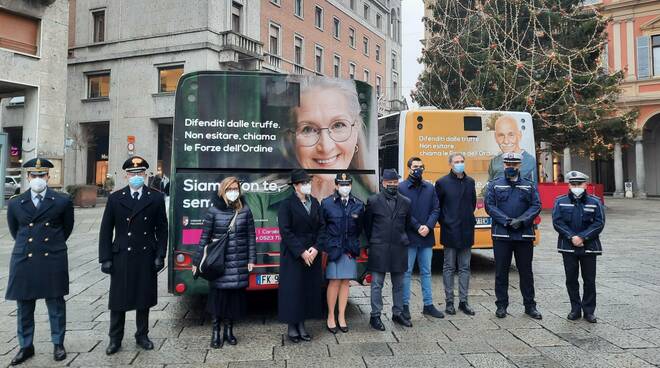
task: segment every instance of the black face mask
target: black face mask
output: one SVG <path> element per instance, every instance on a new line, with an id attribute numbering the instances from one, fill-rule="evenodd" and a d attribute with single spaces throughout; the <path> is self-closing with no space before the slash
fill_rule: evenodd
<path id="1" fill-rule="evenodd" d="M 506 178 L 511 179 L 516 178 L 519 174 L 519 169 L 512 167 L 506 167 L 504 171 Z"/>
<path id="2" fill-rule="evenodd" d="M 423 175 L 424 169 L 422 168 L 416 168 L 418 169 L 411 170 L 410 177 L 417 181 L 421 181 Z"/>
<path id="3" fill-rule="evenodd" d="M 396 196 L 398 192 L 398 186 L 396 185 L 392 186 L 388 186 L 384 187 L 384 189 L 385 193 L 391 196 Z"/>

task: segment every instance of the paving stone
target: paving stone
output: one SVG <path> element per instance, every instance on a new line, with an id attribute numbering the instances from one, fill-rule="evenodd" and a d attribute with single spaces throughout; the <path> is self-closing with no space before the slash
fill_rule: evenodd
<path id="1" fill-rule="evenodd" d="M 138 353 L 129 351 L 120 351 L 110 356 L 106 356 L 105 352 L 98 349 L 90 353 L 79 353 L 76 358 L 69 366 L 80 367 L 108 366 L 127 365 L 132 363 Z M 144 364 L 150 364 L 149 362 Z"/>
<path id="2" fill-rule="evenodd" d="M 169 350 L 162 350 L 140 351 L 132 364 L 173 364 L 200 363 L 204 362 L 207 352 L 206 350 L 194 350 L 173 349 Z"/>
<path id="3" fill-rule="evenodd" d="M 274 358 L 277 360 L 285 360 L 309 357 L 316 357 L 320 358 L 329 357 L 328 345 L 322 343 L 308 342 L 306 343 L 302 343 L 285 346 L 274 347 Z"/>
<path id="4" fill-rule="evenodd" d="M 260 348 L 256 348 L 238 345 L 232 346 L 226 344 L 220 349 L 209 349 L 205 361 L 207 363 L 217 363 L 243 361 L 258 361 L 273 360 L 273 348 L 269 346 Z"/>
<path id="5" fill-rule="evenodd" d="M 545 356 L 530 356 L 526 357 L 522 356 L 514 356 L 509 358 L 518 368 L 562 368 L 562 366 L 557 362 Z"/>
<path id="6" fill-rule="evenodd" d="M 412 355 L 388 357 L 365 357 L 364 359 L 368 368 L 384 368 L 388 367 L 399 368 L 439 368 L 443 367 L 462 368 L 466 368 L 471 367 L 470 363 L 461 355 L 447 354 L 429 354 L 427 355 Z"/>
<path id="7" fill-rule="evenodd" d="M 539 329 L 535 328 L 533 329 L 509 329 L 510 332 L 518 338 L 523 341 L 528 345 L 533 347 L 540 346 L 559 346 L 570 345 L 570 343 L 560 338 L 556 335 L 544 329 Z"/>
<path id="8" fill-rule="evenodd" d="M 394 354 L 387 343 L 379 342 L 368 343 L 348 343 L 328 345 L 330 356 L 332 358 L 352 357 L 353 356 L 361 357 L 382 356 L 390 356 Z"/>
<path id="9" fill-rule="evenodd" d="M 604 359 L 613 366 L 619 368 L 648 368 L 656 366 L 647 362 L 631 353 L 621 353 L 619 354 L 605 354 Z"/>
<path id="10" fill-rule="evenodd" d="M 416 342 L 408 342 L 390 343 L 388 344 L 390 348 L 395 356 L 406 355 L 425 354 L 438 354 L 446 352 L 442 348 L 437 342 L 431 341 L 422 342 L 418 341 Z"/>
<path id="11" fill-rule="evenodd" d="M 477 338 L 459 338 L 451 341 L 443 342 L 438 343 L 446 353 L 451 354 L 463 354 L 486 353 L 496 352 L 496 350 L 483 339 Z"/>
<path id="12" fill-rule="evenodd" d="M 354 368 L 366 367 L 364 360 L 358 357 L 345 357 L 341 358 L 309 358 L 305 359 L 299 358 L 287 360 L 286 364 L 286 368 L 307 368 L 311 367 L 318 368 L 342 368 L 349 367 Z"/>
<path id="13" fill-rule="evenodd" d="M 652 348 L 650 349 L 630 349 L 629 351 L 636 356 L 649 363 L 660 367 L 660 348 Z"/>
<path id="14" fill-rule="evenodd" d="M 498 353 L 480 353 L 476 354 L 467 354 L 463 357 L 468 360 L 471 365 L 476 368 L 515 368 L 515 365 L 509 362 L 505 357 Z"/>

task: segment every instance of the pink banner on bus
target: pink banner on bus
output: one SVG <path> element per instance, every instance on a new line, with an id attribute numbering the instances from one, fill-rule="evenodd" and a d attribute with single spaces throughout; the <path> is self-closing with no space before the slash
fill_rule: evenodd
<path id="1" fill-rule="evenodd" d="M 199 244 L 199 241 L 201 237 L 202 231 L 202 229 L 184 229 L 183 232 L 182 240 L 182 244 L 186 245 L 195 244 Z"/>
<path id="2" fill-rule="evenodd" d="M 279 228 L 275 227 L 263 228 L 256 228 L 256 243 L 281 242 L 280 232 L 279 234 Z"/>

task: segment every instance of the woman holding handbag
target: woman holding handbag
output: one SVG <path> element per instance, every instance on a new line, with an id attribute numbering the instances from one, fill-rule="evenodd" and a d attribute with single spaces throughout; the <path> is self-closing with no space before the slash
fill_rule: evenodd
<path id="1" fill-rule="evenodd" d="M 197 268 L 204 255 L 204 247 L 211 244 L 226 236 L 223 261 L 224 268 L 219 276 L 209 282 L 209 292 L 206 310 L 213 316 L 213 326 L 211 344 L 211 348 L 221 348 L 225 341 L 232 345 L 237 345 L 237 340 L 233 333 L 233 322 L 244 317 L 246 309 L 246 290 L 249 280 L 249 274 L 252 270 L 256 261 L 255 236 L 254 219 L 249 207 L 245 206 L 241 200 L 240 181 L 235 177 L 228 177 L 221 181 L 218 192 L 213 199 L 213 205 L 205 215 L 203 229 L 198 249 L 193 264 L 193 274 L 197 275 Z M 221 321 L 224 326 L 223 335 L 220 337 Z"/>
<path id="2" fill-rule="evenodd" d="M 323 236 L 324 242 L 324 249 L 328 257 L 326 272 L 326 278 L 328 282 L 327 295 L 328 315 L 326 328 L 335 335 L 340 329 L 344 334 L 348 331 L 345 314 L 348 299 L 350 280 L 357 279 L 357 263 L 356 259 L 359 255 L 360 249 L 359 238 L 361 233 L 365 206 L 361 200 L 351 194 L 352 184 L 352 179 L 350 175 L 344 172 L 337 175 L 335 179 L 335 193 L 324 199 L 321 203 L 321 212 L 325 224 Z M 335 320 L 335 307 L 338 307 L 338 314 Z"/>
<path id="3" fill-rule="evenodd" d="M 280 202 L 278 213 L 278 221 L 281 238 L 280 270 L 278 296 L 278 317 L 280 321 L 288 325 L 288 339 L 294 343 L 311 340 L 311 336 L 306 330 L 304 322 L 308 319 L 322 318 L 322 284 L 323 280 L 320 255 L 322 242 L 320 236 L 322 232 L 323 224 L 318 200 L 311 196 L 311 177 L 303 169 L 292 170 L 291 181 L 294 191 L 291 196 Z"/>

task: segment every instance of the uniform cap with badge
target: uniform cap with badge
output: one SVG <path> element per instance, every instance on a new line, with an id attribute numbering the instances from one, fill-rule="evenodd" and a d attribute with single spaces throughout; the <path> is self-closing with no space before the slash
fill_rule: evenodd
<path id="1" fill-rule="evenodd" d="M 137 173 L 145 171 L 149 168 L 148 162 L 141 157 L 137 156 L 133 156 L 125 161 L 122 167 L 124 171 L 133 173 Z"/>
<path id="2" fill-rule="evenodd" d="M 503 153 L 502 158 L 504 163 L 521 163 L 522 161 L 522 156 L 520 153 L 512 152 L 507 152 Z"/>
<path id="3" fill-rule="evenodd" d="M 566 180 L 571 184 L 580 184 L 588 181 L 589 177 L 585 174 L 581 172 L 577 171 L 571 171 L 566 174 Z"/>
<path id="4" fill-rule="evenodd" d="M 42 158 L 37 157 L 30 160 L 23 164 L 22 168 L 25 168 L 27 173 L 30 174 L 39 176 L 48 174 L 50 168 L 54 168 L 54 165 L 48 159 Z"/>

